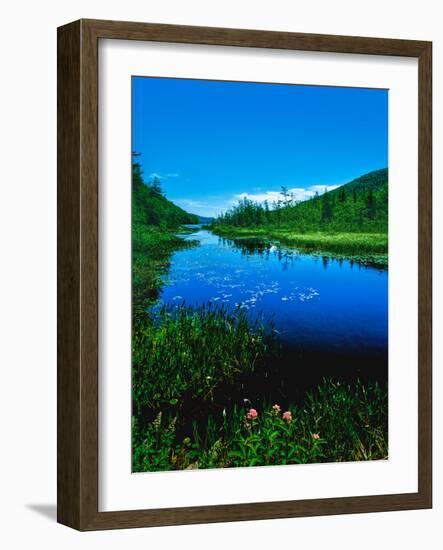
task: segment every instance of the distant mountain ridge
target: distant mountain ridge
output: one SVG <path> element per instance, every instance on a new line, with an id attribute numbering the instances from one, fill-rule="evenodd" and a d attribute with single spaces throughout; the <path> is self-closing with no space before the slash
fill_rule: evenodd
<path id="1" fill-rule="evenodd" d="M 372 171 L 356 178 L 334 190 L 329 193 L 337 192 L 341 189 L 346 189 L 347 191 L 360 190 L 367 190 L 371 189 L 376 190 L 384 186 L 388 181 L 388 168 L 385 168 L 373 171 Z"/>
<path id="2" fill-rule="evenodd" d="M 199 222 L 197 223 L 203 224 L 207 224 L 211 223 L 214 219 L 214 217 L 210 217 L 202 216 L 198 215 Z"/>

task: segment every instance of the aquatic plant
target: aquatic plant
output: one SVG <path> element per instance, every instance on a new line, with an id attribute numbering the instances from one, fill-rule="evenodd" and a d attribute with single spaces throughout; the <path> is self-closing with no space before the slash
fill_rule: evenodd
<path id="1" fill-rule="evenodd" d="M 218 307 L 208 304 L 196 308 L 188 307 L 182 304 L 178 307 L 163 307 L 154 315 L 147 313 L 133 317 L 133 393 L 134 411 L 138 416 L 149 410 L 157 410 L 166 405 L 179 403 L 182 407 L 191 400 L 200 399 L 204 401 L 211 401 L 217 388 L 222 385 L 226 387 L 238 381 L 242 376 L 270 367 L 279 350 L 279 346 L 272 325 L 263 323 L 258 318 L 255 322 L 248 321 L 247 313 L 240 309 L 232 312 L 223 307 Z"/>

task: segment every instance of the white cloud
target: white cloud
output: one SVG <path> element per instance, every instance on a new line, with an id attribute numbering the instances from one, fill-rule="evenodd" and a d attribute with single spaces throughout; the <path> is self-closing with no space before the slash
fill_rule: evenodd
<path id="1" fill-rule="evenodd" d="M 175 178 L 179 177 L 179 174 L 178 173 L 174 173 L 160 174 L 156 172 L 154 172 L 149 175 L 149 178 L 153 179 L 154 178 L 156 178 L 162 180 L 163 180 L 171 178 Z"/>
<path id="2" fill-rule="evenodd" d="M 235 206 L 244 198 L 260 203 L 267 201 L 272 208 L 272 203 L 283 199 L 282 194 L 278 191 L 264 191 L 253 193 L 240 193 L 227 198 L 218 196 L 205 196 L 204 200 L 200 200 L 185 198 L 170 198 L 173 202 L 188 212 L 204 216 L 210 216 L 215 217 Z M 326 188 L 329 192 L 341 186 L 339 185 L 312 185 L 305 188 L 297 187 L 289 188 L 288 192 L 293 195 L 294 200 L 299 201 L 304 201 L 314 196 L 318 192 L 319 195 L 323 194 Z"/>
<path id="3" fill-rule="evenodd" d="M 270 203 L 281 199 L 282 197 L 280 193 L 276 191 L 267 191 L 260 193 L 241 193 L 234 196 L 235 201 L 232 202 L 236 203 L 239 200 L 246 198 L 255 202 L 263 203 L 263 202 L 267 201 Z"/>
<path id="4" fill-rule="evenodd" d="M 314 185 L 304 188 L 299 187 L 289 188 L 288 189 L 289 194 L 292 195 L 295 201 L 303 201 L 313 197 L 317 193 L 322 194 L 326 191 L 331 191 L 341 186 L 341 184 L 337 185 Z M 279 200 L 282 200 L 283 197 L 280 191 L 268 191 L 260 193 L 242 193 L 234 195 L 234 205 L 241 199 L 246 198 L 255 202 L 262 203 L 266 201 L 271 205 Z"/>

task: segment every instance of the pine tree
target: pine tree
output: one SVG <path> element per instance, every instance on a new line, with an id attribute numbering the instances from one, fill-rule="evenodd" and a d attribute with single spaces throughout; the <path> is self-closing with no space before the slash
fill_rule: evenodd
<path id="1" fill-rule="evenodd" d="M 163 192 L 161 188 L 161 184 L 160 179 L 156 176 L 154 176 L 149 185 L 150 185 L 151 189 L 154 193 L 161 194 L 163 194 Z"/>
<path id="2" fill-rule="evenodd" d="M 368 218 L 370 219 L 374 219 L 375 217 L 376 210 L 375 209 L 375 201 L 372 189 L 370 189 L 367 196 L 366 205 L 366 213 Z"/>
<path id="3" fill-rule="evenodd" d="M 281 191 L 280 193 L 283 197 L 283 202 L 285 206 L 288 205 L 289 200 L 289 196 L 290 196 L 288 188 L 285 186 L 281 186 Z"/>
<path id="4" fill-rule="evenodd" d="M 141 154 L 133 151 L 132 155 L 133 159 L 132 166 L 132 172 L 133 184 L 136 183 L 143 183 L 143 182 L 142 178 L 143 174 L 141 166 L 139 162 L 134 159 L 136 159 L 141 156 Z"/>
<path id="5" fill-rule="evenodd" d="M 329 194 L 326 189 L 322 197 L 321 214 L 321 222 L 325 223 L 326 222 L 330 221 L 330 220 L 332 216 L 332 210 L 331 201 L 329 195 Z"/>
<path id="6" fill-rule="evenodd" d="M 270 213 L 269 204 L 267 200 L 265 200 L 264 203 L 264 208 L 266 222 L 270 220 Z"/>

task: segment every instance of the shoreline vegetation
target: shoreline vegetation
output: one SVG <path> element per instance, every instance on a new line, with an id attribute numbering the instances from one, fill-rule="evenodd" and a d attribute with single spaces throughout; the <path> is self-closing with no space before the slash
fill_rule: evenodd
<path id="1" fill-rule="evenodd" d="M 134 472 L 229 467 L 384 459 L 388 457 L 387 434 L 387 389 L 375 383 L 347 382 L 326 378 L 316 387 L 309 390 L 301 401 L 288 397 L 272 403 L 265 391 L 250 396 L 251 385 L 266 387 L 278 372 L 284 352 L 271 322 L 260 318 L 253 323 L 241 309 L 232 311 L 209 305 L 192 308 L 183 303 L 178 308 L 156 307 L 173 252 L 199 244 L 176 235 L 184 224 L 198 224 L 198 218 L 182 210 L 164 197 L 159 181 L 144 183 L 140 166 L 134 158 L 133 171 L 133 282 L 132 365 L 133 395 L 132 466 Z M 285 238 L 300 246 L 301 234 L 314 253 L 316 241 L 330 244 L 335 240 L 335 255 L 349 253 L 346 243 L 354 242 L 354 251 L 360 255 L 366 242 L 365 255 L 379 247 L 381 257 L 386 236 L 384 231 L 347 236 L 329 235 L 329 241 L 310 229 L 303 234 L 284 226 L 260 228 L 237 226 L 216 222 L 210 227 L 215 233 L 238 238 L 264 235 L 281 243 Z"/>
<path id="2" fill-rule="evenodd" d="M 248 228 L 228 226 L 216 226 L 211 229 L 214 234 L 236 241 L 245 238 L 262 239 L 270 244 L 281 244 L 288 247 L 316 255 L 332 257 L 338 259 L 348 259 L 364 265 L 382 267 L 388 267 L 388 237 L 386 233 L 328 233 L 324 232 L 296 233 L 289 228 L 275 227 L 252 227 Z"/>
<path id="3" fill-rule="evenodd" d="M 241 395 L 251 395 L 249 385 L 258 379 L 269 380 L 278 368 L 281 352 L 277 336 L 269 324 L 251 323 L 242 309 L 232 312 L 208 305 L 197 308 L 182 307 L 178 309 L 163 307 L 156 316 L 137 317 L 134 324 L 133 383 L 133 472 L 187 469 L 383 459 L 387 458 L 387 391 L 376 383 L 363 384 L 359 379 L 352 383 L 326 378 L 314 389 L 307 392 L 301 404 L 284 398 L 280 403 L 270 402 L 266 397 L 243 401 Z"/>
<path id="4" fill-rule="evenodd" d="M 281 199 L 271 204 L 254 202 L 245 197 L 239 204 L 217 218 L 208 226 L 215 234 L 233 239 L 244 237 L 262 238 L 313 253 L 351 259 L 366 265 L 388 266 L 388 169 L 381 169 L 367 174 L 333 190 L 318 194 L 302 202 L 295 200 L 286 187 L 281 188 Z"/>
<path id="5" fill-rule="evenodd" d="M 170 258 L 173 252 L 195 245 L 192 241 L 185 241 L 175 234 L 186 224 L 193 224 L 198 223 L 198 217 L 186 212 L 171 202 L 163 196 L 159 178 L 154 178 L 148 185 L 144 181 L 141 167 L 137 160 L 138 154 L 133 153 L 132 181 L 132 297 L 133 315 L 144 315 L 148 307 L 158 299 L 160 291 L 163 285 L 163 276 L 168 270 Z"/>

